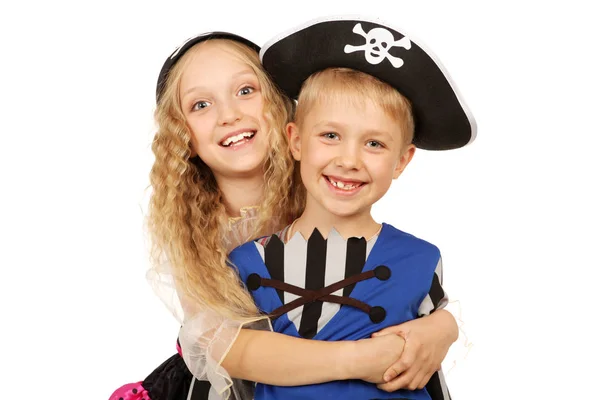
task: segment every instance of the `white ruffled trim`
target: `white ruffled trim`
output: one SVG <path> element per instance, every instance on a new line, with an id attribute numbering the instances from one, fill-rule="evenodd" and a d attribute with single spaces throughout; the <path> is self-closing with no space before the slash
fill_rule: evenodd
<path id="1" fill-rule="evenodd" d="M 243 388 L 234 388 L 234 381 L 221 365 L 238 336 L 241 329 L 265 329 L 272 330 L 269 320 L 265 317 L 245 322 L 232 321 L 222 317 L 216 313 L 208 310 L 197 313 L 191 320 L 184 323 L 180 332 L 179 338 L 184 361 L 194 376 L 200 380 L 208 380 L 216 392 L 224 399 L 246 400 L 251 399 L 252 394 L 243 392 Z"/>

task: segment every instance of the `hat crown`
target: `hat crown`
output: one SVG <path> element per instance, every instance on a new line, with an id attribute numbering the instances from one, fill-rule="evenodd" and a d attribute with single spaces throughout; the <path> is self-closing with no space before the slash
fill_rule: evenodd
<path id="1" fill-rule="evenodd" d="M 263 46 L 260 55 L 263 66 L 278 86 L 290 97 L 297 98 L 304 81 L 316 72 L 330 68 L 349 68 L 374 76 L 397 90 L 411 102 L 415 124 L 415 133 L 413 143 L 420 148 L 430 150 L 446 150 L 460 148 L 472 142 L 476 136 L 477 127 L 473 117 L 446 70 L 434 54 L 424 46 L 415 37 L 380 20 L 360 17 L 334 16 L 311 21 L 276 36 Z"/>
<path id="2" fill-rule="evenodd" d="M 381 27 L 376 27 L 371 29 L 367 32 L 364 31 L 360 22 L 354 26 L 352 31 L 365 39 L 365 44 L 357 46 L 350 44 L 345 45 L 344 50 L 346 54 L 364 50 L 365 60 L 374 66 L 380 63 L 387 58 L 394 68 L 400 68 L 404 63 L 402 58 L 390 54 L 390 49 L 397 47 L 401 47 L 407 50 L 411 49 L 411 41 L 405 36 L 396 41 L 393 33 L 385 28 Z"/>

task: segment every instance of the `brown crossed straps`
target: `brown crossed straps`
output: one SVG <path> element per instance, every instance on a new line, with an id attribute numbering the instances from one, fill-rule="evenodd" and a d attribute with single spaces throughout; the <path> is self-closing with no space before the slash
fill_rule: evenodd
<path id="1" fill-rule="evenodd" d="M 378 306 L 371 306 L 354 298 L 343 296 L 330 294 L 345 287 L 374 277 L 380 280 L 387 280 L 391 276 L 391 272 L 389 268 L 381 265 L 372 270 L 361 273 L 342 280 L 318 290 L 311 290 L 302 288 L 277 280 L 262 277 L 255 273 L 249 275 L 246 282 L 248 288 L 253 291 L 257 290 L 261 286 L 266 287 L 270 287 L 300 296 L 302 296 L 276 309 L 271 312 L 271 318 L 276 319 L 294 309 L 309 303 L 316 301 L 320 301 L 352 306 L 359 309 L 368 314 L 373 323 L 377 323 L 381 322 L 385 319 L 386 313 L 385 308 Z"/>

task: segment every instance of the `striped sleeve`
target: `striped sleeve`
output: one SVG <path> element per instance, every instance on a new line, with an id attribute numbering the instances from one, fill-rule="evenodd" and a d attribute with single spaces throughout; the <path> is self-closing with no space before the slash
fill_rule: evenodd
<path id="1" fill-rule="evenodd" d="M 418 316 L 420 317 L 431 314 L 434 311 L 438 309 L 443 308 L 448 304 L 448 296 L 442 287 L 443 276 L 442 260 L 440 256 L 437 265 L 433 274 L 431 285 L 428 293 L 420 304 L 418 311 Z"/>

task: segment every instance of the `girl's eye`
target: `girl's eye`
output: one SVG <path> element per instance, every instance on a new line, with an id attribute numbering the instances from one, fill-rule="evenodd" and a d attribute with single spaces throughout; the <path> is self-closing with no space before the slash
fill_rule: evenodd
<path id="1" fill-rule="evenodd" d="M 243 96 L 248 95 L 254 92 L 255 89 L 249 86 L 246 86 L 238 91 L 238 94 Z"/>
<path id="2" fill-rule="evenodd" d="M 194 105 L 192 107 L 192 111 L 197 111 L 205 108 L 209 106 L 210 104 L 209 102 L 205 101 L 201 101 L 194 103 Z"/>
<path id="3" fill-rule="evenodd" d="M 338 134 L 333 132 L 329 132 L 322 134 L 322 136 L 328 139 L 334 140 L 339 139 Z"/>
<path id="4" fill-rule="evenodd" d="M 377 141 L 372 140 L 367 142 L 367 147 L 374 148 L 381 148 L 384 146 L 381 143 Z"/>

